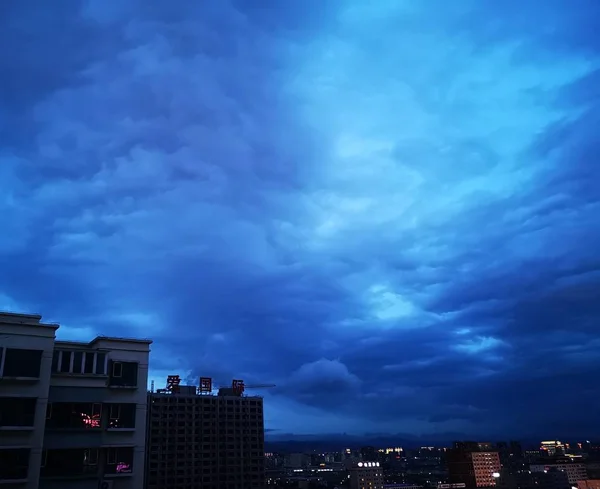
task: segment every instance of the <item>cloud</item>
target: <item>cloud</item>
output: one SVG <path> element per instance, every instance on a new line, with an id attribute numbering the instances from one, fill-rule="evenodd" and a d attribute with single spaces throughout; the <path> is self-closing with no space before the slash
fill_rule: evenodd
<path id="1" fill-rule="evenodd" d="M 112 334 L 153 337 L 152 376 L 157 382 L 165 372 L 213 376 L 217 382 L 277 383 L 266 395 L 268 428 L 288 432 L 458 432 L 517 436 L 562 430 L 588 434 L 600 430 L 593 409 L 568 424 L 564 414 L 571 398 L 593 399 L 591 386 L 600 365 L 594 355 L 598 311 L 600 227 L 597 155 L 599 39 L 593 28 L 600 19 L 600 10 L 593 1 L 579 0 L 576 8 L 551 0 L 542 10 L 535 4 L 465 0 L 431 8 L 418 1 L 343 2 L 289 1 L 283 9 L 258 0 L 234 0 L 203 4 L 176 1 L 152 4 L 131 0 L 112 5 L 97 1 L 71 2 L 69 9 L 1 5 L 0 45 L 12 47 L 0 60 L 0 127 L 4 134 L 0 171 L 0 307 L 40 313 L 63 324 L 62 338 Z M 537 397 L 559 396 L 541 415 Z"/>

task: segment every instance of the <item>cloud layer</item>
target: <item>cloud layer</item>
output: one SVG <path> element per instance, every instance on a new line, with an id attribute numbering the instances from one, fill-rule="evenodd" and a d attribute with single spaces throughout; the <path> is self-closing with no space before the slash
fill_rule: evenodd
<path id="1" fill-rule="evenodd" d="M 340 2 L 235 0 L 212 2 L 47 2 L 31 0 L 0 5 L 0 130 L 4 136 L 0 157 L 0 309 L 35 311 L 62 324 L 62 337 L 84 338 L 101 333 L 153 337 L 153 377 L 169 372 L 279 385 L 266 394 L 268 428 L 290 432 L 363 431 L 434 433 L 450 431 L 521 436 L 546 433 L 600 434 L 600 406 L 595 386 L 600 370 L 597 335 L 600 312 L 600 167 L 597 163 L 600 83 L 600 9 L 593 0 L 547 1 L 544 5 L 470 0 L 432 4 L 418 1 Z M 569 414 L 574 405 L 586 407 L 574 420 Z"/>

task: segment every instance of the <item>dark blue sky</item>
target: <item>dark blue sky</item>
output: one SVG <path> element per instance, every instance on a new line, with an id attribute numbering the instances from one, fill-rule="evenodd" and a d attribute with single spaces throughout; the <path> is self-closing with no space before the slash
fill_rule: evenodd
<path id="1" fill-rule="evenodd" d="M 273 383 L 280 386 L 266 394 L 266 419 L 269 429 L 298 433 L 359 432 L 550 434 L 555 433 L 600 434 L 600 339 L 600 138 L 600 6 L 597 0 L 428 0 L 339 0 L 91 1 L 8 0 L 0 2 L 0 309 L 35 312 L 62 323 L 61 338 L 88 339 L 96 334 L 153 337 L 152 377 L 161 381 L 167 373 Z"/>

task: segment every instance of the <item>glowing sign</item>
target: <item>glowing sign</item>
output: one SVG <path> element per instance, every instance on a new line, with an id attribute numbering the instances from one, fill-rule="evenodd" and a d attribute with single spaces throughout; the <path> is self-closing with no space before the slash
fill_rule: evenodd
<path id="1" fill-rule="evenodd" d="M 232 390 L 233 390 L 235 394 L 240 395 L 244 393 L 245 387 L 244 381 L 239 379 L 237 380 L 233 380 L 232 383 Z"/>
<path id="2" fill-rule="evenodd" d="M 132 472 L 131 465 L 126 463 L 120 462 L 119 462 L 116 467 L 116 472 L 119 473 L 130 473 Z"/>
<path id="3" fill-rule="evenodd" d="M 172 392 L 176 392 L 179 390 L 179 386 L 181 382 L 180 376 L 178 375 L 169 375 L 167 378 L 167 389 Z"/>
<path id="4" fill-rule="evenodd" d="M 208 393 L 212 392 L 212 379 L 207 377 L 201 377 L 200 379 L 199 392 L 202 393 Z"/>

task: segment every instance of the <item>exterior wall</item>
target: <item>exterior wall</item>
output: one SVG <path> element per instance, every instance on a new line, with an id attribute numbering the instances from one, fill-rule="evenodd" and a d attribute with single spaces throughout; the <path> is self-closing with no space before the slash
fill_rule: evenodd
<path id="1" fill-rule="evenodd" d="M 499 474 L 501 469 L 499 454 L 498 452 L 474 452 L 471 454 L 476 484 L 477 487 L 490 487 L 496 485 L 497 478 L 493 476 L 494 473 Z"/>
<path id="2" fill-rule="evenodd" d="M 149 341 L 125 340 L 109 338 L 98 338 L 91 343 L 65 342 L 56 342 L 56 350 L 81 351 L 106 354 L 107 375 L 90 374 L 52 373 L 49 399 L 51 403 L 67 402 L 96 403 L 104 406 L 115 403 L 130 403 L 136 405 L 135 428 L 107 429 L 73 432 L 66 434 L 63 430 L 46 432 L 44 447 L 50 449 L 88 448 L 99 449 L 101 454 L 99 458 L 100 472 L 105 461 L 102 454 L 108 449 L 116 447 L 132 447 L 134 452 L 132 473 L 104 475 L 104 480 L 111 481 L 113 489 L 142 489 L 144 485 L 147 400 L 147 387 L 149 352 Z M 111 386 L 109 380 L 111 376 L 110 366 L 114 362 L 133 362 L 138 364 L 137 387 L 127 387 Z M 86 480 L 48 480 L 42 479 L 40 489 L 95 489 L 99 486 L 97 477 Z"/>
<path id="3" fill-rule="evenodd" d="M 0 348 L 4 348 L 0 370 L 0 397 L 29 397 L 36 398 L 33 428 L 0 427 L 0 448 L 27 448 L 31 450 L 30 454 L 27 481 L 18 486 L 28 489 L 38 489 L 40 467 L 44 435 L 44 429 L 50 379 L 50 370 L 52 358 L 55 333 L 58 326 L 40 323 L 41 316 L 0 313 Z M 10 378 L 6 377 L 3 370 L 7 348 L 42 350 L 42 355 L 39 379 L 31 379 L 14 377 Z"/>
<path id="4" fill-rule="evenodd" d="M 260 397 L 201 395 L 186 395 L 181 392 L 177 394 L 152 393 L 148 395 L 149 411 L 146 488 L 151 489 L 202 487 L 206 489 L 223 489 L 244 487 L 248 489 L 262 489 L 265 483 L 264 470 L 264 442 L 263 401 Z M 256 430 L 253 435 L 250 430 Z"/>
<path id="5" fill-rule="evenodd" d="M 109 489 L 142 489 L 144 485 L 148 363 L 150 341 L 99 337 L 89 343 L 55 341 L 55 333 L 59 326 L 40 323 L 41 316 L 0 313 L 0 398 L 36 398 L 32 426 L 0 426 L 0 449 L 30 449 L 27 479 L 14 480 L 14 471 L 9 486 L 21 489 L 98 489 L 102 480 L 107 481 Z M 42 351 L 39 377 L 8 376 L 4 368 L 7 348 L 34 350 Z M 80 403 L 97 404 L 109 410 L 86 420 L 99 423 L 90 427 L 78 416 L 79 411 L 70 411 L 74 405 L 57 407 L 67 416 L 67 424 L 51 424 L 54 403 Z M 98 454 L 98 461 L 89 462 L 89 452 L 85 456 L 88 460 L 85 471 L 62 467 L 48 463 L 48 454 L 58 457 L 56 449 L 78 449 L 83 464 L 84 450 L 91 450 Z M 136 385 L 124 381 L 126 374 L 113 374 L 109 370 L 95 371 L 96 363 L 112 367 L 114 362 L 124 370 L 135 373 Z M 135 424 L 115 422 L 109 416 L 112 404 L 121 404 L 120 411 L 131 422 L 135 411 Z M 73 352 L 67 356 L 68 373 L 58 371 L 63 350 Z M 132 465 L 130 474 L 118 469 L 118 459 Z M 87 372 L 87 357 L 94 359 L 94 373 Z M 109 474 L 105 474 L 106 459 L 113 456 Z M 79 372 L 75 371 L 76 357 L 81 359 Z M 10 415 L 5 421 L 17 423 Z M 0 488 L 8 480 L 0 481 Z"/>

